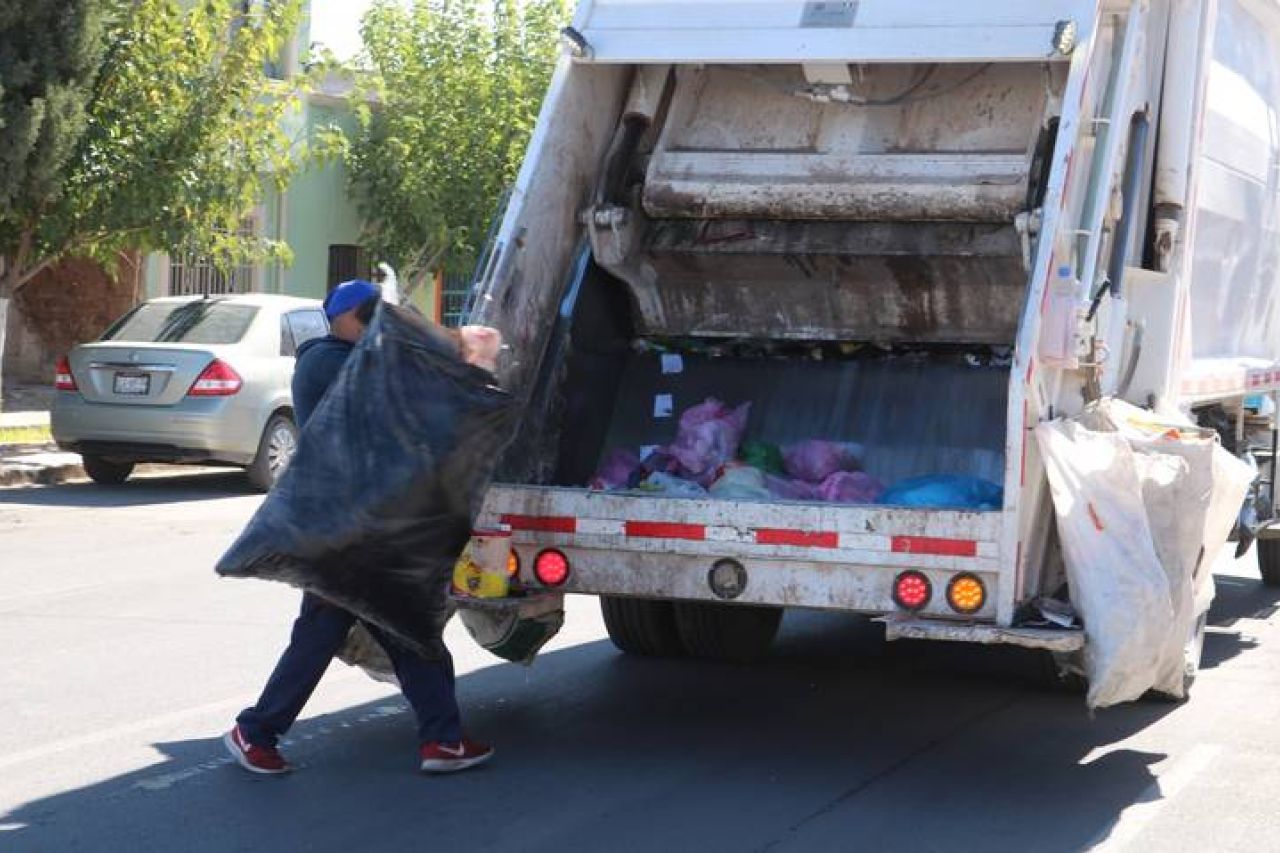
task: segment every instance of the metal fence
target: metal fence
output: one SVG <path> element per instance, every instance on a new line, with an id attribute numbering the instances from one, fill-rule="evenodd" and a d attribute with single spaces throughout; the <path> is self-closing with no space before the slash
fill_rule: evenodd
<path id="1" fill-rule="evenodd" d="M 170 256 L 168 294 L 175 296 L 220 295 L 255 292 L 259 287 L 257 266 L 251 262 L 220 269 L 209 259 L 193 253 L 178 253 Z M 242 222 L 236 233 L 241 236 L 254 236 L 257 232 L 257 217 L 249 217 Z"/>
<path id="2" fill-rule="evenodd" d="M 465 322 L 468 298 L 472 283 L 471 273 L 445 273 L 439 280 L 441 286 L 440 307 L 440 320 L 443 325 L 456 328 Z"/>

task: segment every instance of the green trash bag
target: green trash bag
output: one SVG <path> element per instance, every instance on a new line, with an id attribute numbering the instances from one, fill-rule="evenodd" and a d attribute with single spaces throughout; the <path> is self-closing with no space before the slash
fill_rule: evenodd
<path id="1" fill-rule="evenodd" d="M 778 475 L 784 474 L 784 457 L 778 446 L 762 441 L 748 441 L 742 445 L 740 455 L 743 462 L 747 465 L 768 473 Z"/>

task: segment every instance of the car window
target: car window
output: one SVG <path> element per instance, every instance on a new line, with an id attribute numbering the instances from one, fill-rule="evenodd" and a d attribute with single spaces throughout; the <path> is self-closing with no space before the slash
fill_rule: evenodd
<path id="1" fill-rule="evenodd" d="M 280 319 L 280 356 L 292 357 L 296 355 L 296 343 L 288 321 L 287 315 L 282 315 Z"/>
<path id="2" fill-rule="evenodd" d="M 175 342 L 214 345 L 238 343 L 242 340 L 258 311 L 255 306 L 207 300 L 176 303 L 156 302 L 145 303 L 132 311 L 114 325 L 103 335 L 102 339 L 129 342 Z"/>
<path id="3" fill-rule="evenodd" d="M 322 337 L 328 333 L 329 329 L 328 324 L 323 312 L 319 310 L 310 309 L 291 312 L 285 316 L 291 331 L 295 345 L 299 346 L 314 338 Z"/>

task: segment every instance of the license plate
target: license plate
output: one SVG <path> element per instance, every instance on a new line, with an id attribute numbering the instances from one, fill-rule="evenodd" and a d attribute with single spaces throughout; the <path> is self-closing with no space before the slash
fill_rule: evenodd
<path id="1" fill-rule="evenodd" d="M 113 389 L 116 394 L 125 395 L 148 395 L 150 388 L 150 376 L 145 374 L 116 373 L 114 377 Z"/>

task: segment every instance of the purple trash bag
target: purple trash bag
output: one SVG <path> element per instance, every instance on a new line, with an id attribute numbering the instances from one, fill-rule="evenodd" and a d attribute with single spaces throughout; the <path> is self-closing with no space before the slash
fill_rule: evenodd
<path id="1" fill-rule="evenodd" d="M 788 446 L 784 451 L 784 460 L 787 473 L 792 477 L 811 483 L 820 484 L 832 475 L 841 471 L 858 471 L 861 467 L 859 457 L 860 448 L 853 444 L 814 439 L 804 441 Z"/>
<path id="2" fill-rule="evenodd" d="M 607 455 L 589 484 L 590 489 L 601 490 L 612 490 L 628 488 L 631 484 L 633 478 L 641 468 L 641 458 L 633 451 L 626 449 L 615 449 Z"/>
<path id="3" fill-rule="evenodd" d="M 819 493 L 819 487 L 803 481 L 772 475 L 766 475 L 766 484 L 771 494 L 775 497 L 783 500 L 800 501 L 817 501 L 822 499 Z"/>
<path id="4" fill-rule="evenodd" d="M 721 467 L 736 457 L 750 412 L 750 402 L 732 409 L 714 398 L 687 410 L 681 417 L 676 441 L 665 450 L 679 462 L 681 475 L 706 487 L 710 486 L 717 478 Z"/>
<path id="5" fill-rule="evenodd" d="M 852 504 L 875 503 L 885 490 L 885 486 L 877 479 L 863 472 L 838 471 L 827 477 L 817 489 L 822 500 L 830 503 Z"/>

